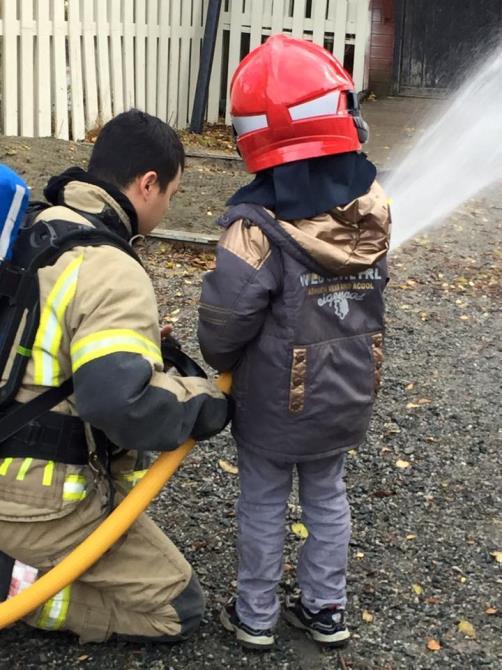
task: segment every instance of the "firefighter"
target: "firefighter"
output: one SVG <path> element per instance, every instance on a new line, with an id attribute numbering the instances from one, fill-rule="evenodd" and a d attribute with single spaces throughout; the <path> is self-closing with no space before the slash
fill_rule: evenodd
<path id="1" fill-rule="evenodd" d="M 15 559 L 10 591 L 14 595 L 30 570 L 40 574 L 50 570 L 98 526 L 145 470 L 138 470 L 139 456 L 151 450 L 172 450 L 188 438 L 205 439 L 219 432 L 227 424 L 228 402 L 211 381 L 193 376 L 185 378 L 164 372 L 156 300 L 151 282 L 140 263 L 115 245 L 86 246 L 76 243 L 52 264 L 39 269 L 40 319 L 26 371 L 13 405 L 18 407 L 72 377 L 74 394 L 0 444 L 0 550 L 13 559 L 0 562 L 11 571 Z M 182 640 L 199 626 L 204 610 L 204 596 L 193 569 L 170 539 L 144 513 L 129 530 L 92 568 L 26 618 L 28 624 L 46 630 L 67 630 L 78 634 L 82 642 L 102 642 L 114 635 L 157 642 Z M 135 109 L 112 118 L 103 128 L 93 148 L 87 172 L 76 167 L 50 179 L 44 193 L 51 206 L 38 214 L 38 219 L 104 227 L 127 242 L 139 234 L 147 234 L 161 222 L 179 186 L 184 167 L 184 149 L 175 132 L 161 120 Z"/>
<path id="2" fill-rule="evenodd" d="M 385 256 L 388 250 L 390 218 L 386 197 L 375 179 L 376 169 L 360 150 L 368 135 L 351 78 L 331 53 L 307 41 L 276 35 L 250 53 L 239 66 L 231 81 L 231 112 L 238 148 L 254 180 L 235 193 L 228 203 L 233 206 L 219 221 L 224 230 L 218 245 L 216 269 L 205 276 L 199 310 L 199 342 L 206 361 L 219 371 L 232 371 L 236 408 L 231 430 L 237 442 L 241 493 L 238 504 L 238 567 L 237 595 L 221 613 L 222 624 L 245 646 L 268 650 L 274 643 L 274 628 L 280 612 L 276 590 L 282 574 L 285 518 L 294 469 L 298 472 L 303 519 L 309 534 L 300 552 L 297 573 L 299 592 L 289 595 L 285 604 L 285 619 L 326 646 L 345 645 L 350 635 L 345 618 L 347 554 L 350 535 L 350 514 L 343 477 L 346 452 L 359 446 L 365 437 L 380 376 L 384 322 L 383 292 L 387 279 Z"/>

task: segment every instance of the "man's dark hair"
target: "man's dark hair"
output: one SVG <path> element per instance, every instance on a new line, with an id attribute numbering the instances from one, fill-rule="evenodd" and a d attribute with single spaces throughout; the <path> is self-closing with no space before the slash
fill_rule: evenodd
<path id="1" fill-rule="evenodd" d="M 185 163 L 185 154 L 183 146 L 175 131 L 167 124 L 156 117 L 136 109 L 132 109 L 118 115 L 104 125 L 98 136 L 89 161 L 88 171 L 90 175 L 121 188 L 127 187 L 136 177 L 154 170 L 157 174 L 161 191 L 165 190 L 167 186 L 177 175 L 179 168 L 184 169 Z"/>

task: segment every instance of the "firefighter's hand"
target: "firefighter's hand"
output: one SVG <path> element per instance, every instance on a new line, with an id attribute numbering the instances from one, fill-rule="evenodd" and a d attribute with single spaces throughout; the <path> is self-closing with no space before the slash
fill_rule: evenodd
<path id="1" fill-rule="evenodd" d="M 173 330 L 173 326 L 169 324 L 168 325 L 164 325 L 161 329 L 160 333 L 161 337 L 161 340 L 166 338 L 171 334 Z"/>

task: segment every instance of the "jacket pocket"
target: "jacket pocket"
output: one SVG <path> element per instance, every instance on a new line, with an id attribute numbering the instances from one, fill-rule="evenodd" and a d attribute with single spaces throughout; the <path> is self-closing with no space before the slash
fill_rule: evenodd
<path id="1" fill-rule="evenodd" d="M 376 333 L 371 336 L 371 344 L 374 367 L 374 392 L 377 393 L 381 385 L 382 369 L 384 359 L 383 344 L 383 333 Z"/>
<path id="2" fill-rule="evenodd" d="M 345 338 L 339 338 L 310 345 L 304 348 L 296 348 L 292 363 L 290 398 L 290 415 L 296 419 L 296 431 L 304 430 L 313 444 L 328 444 L 342 447 L 357 444 L 362 440 L 367 429 L 371 414 L 374 396 L 375 369 L 372 350 L 372 335 L 366 333 Z M 301 397 L 292 397 L 294 390 L 301 390 Z M 301 383 L 294 389 L 294 380 L 301 378 Z"/>

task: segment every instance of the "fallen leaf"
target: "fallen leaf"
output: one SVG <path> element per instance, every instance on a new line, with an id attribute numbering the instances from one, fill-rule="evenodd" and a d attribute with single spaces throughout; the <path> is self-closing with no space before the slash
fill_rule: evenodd
<path id="1" fill-rule="evenodd" d="M 76 659 L 79 661 L 84 661 L 89 659 L 89 655 L 85 655 L 85 654 L 80 656 Z"/>
<path id="2" fill-rule="evenodd" d="M 356 553 L 355 556 L 357 559 L 361 559 L 365 556 L 364 552 L 360 552 L 360 551 Z"/>
<path id="3" fill-rule="evenodd" d="M 416 534 L 409 534 L 406 536 L 406 540 L 413 540 L 417 538 Z"/>
<path id="4" fill-rule="evenodd" d="M 423 588 L 418 584 L 413 584 L 412 587 L 413 591 L 418 595 L 421 595 L 423 592 Z"/>
<path id="5" fill-rule="evenodd" d="M 485 609 L 485 613 L 488 615 L 493 615 L 497 613 L 497 609 L 493 607 L 489 607 Z"/>
<path id="6" fill-rule="evenodd" d="M 234 465 L 223 459 L 220 459 L 218 463 L 219 463 L 220 468 L 229 474 L 236 475 L 237 475 L 239 471 L 237 466 Z"/>
<path id="7" fill-rule="evenodd" d="M 290 572 L 294 570 L 294 566 L 293 565 L 289 563 L 285 563 L 283 567 L 283 571 L 286 573 Z"/>
<path id="8" fill-rule="evenodd" d="M 368 623 L 372 623 L 374 620 L 374 615 L 370 612 L 367 610 L 363 610 L 362 615 L 362 620 Z"/>
<path id="9" fill-rule="evenodd" d="M 495 562 L 502 563 L 502 551 L 495 551 L 490 554 L 495 558 Z"/>
<path id="10" fill-rule="evenodd" d="M 440 645 L 439 641 L 438 641 L 434 639 L 430 639 L 427 643 L 427 648 L 431 651 L 437 651 L 441 649 L 441 645 Z"/>
<path id="11" fill-rule="evenodd" d="M 407 409 L 418 408 L 429 404 L 433 401 L 427 398 L 422 398 L 417 400 L 417 402 L 411 402 L 407 403 L 406 407 Z"/>
<path id="12" fill-rule="evenodd" d="M 308 530 L 304 524 L 299 522 L 291 524 L 291 529 L 294 534 L 302 539 L 306 539 L 308 536 Z"/>
<path id="13" fill-rule="evenodd" d="M 475 638 L 476 636 L 476 632 L 473 626 L 469 621 L 463 619 L 459 621 L 458 626 L 459 631 L 465 635 L 467 637 L 471 638 Z"/>
<path id="14" fill-rule="evenodd" d="M 431 596 L 427 598 L 426 597 L 425 603 L 433 605 L 433 604 L 437 604 L 440 602 L 440 598 L 437 596 Z"/>
<path id="15" fill-rule="evenodd" d="M 410 462 L 404 460 L 398 459 L 395 464 L 397 468 L 404 469 L 411 467 L 411 466 Z"/>
<path id="16" fill-rule="evenodd" d="M 410 391 L 408 390 L 413 390 L 414 386 L 415 388 L 415 383 L 409 383 L 405 388 L 405 390 Z"/>

